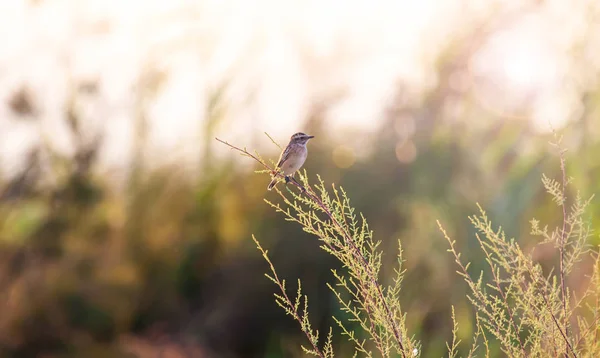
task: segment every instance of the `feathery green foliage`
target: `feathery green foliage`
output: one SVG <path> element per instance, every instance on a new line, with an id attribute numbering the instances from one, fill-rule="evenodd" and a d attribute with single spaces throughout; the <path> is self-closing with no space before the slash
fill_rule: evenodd
<path id="1" fill-rule="evenodd" d="M 398 255 L 398 267 L 395 271 L 396 276 L 392 285 L 384 286 L 379 280 L 382 258 L 382 251 L 379 247 L 380 241 L 375 240 L 365 218 L 352 207 L 345 191 L 333 185 L 328 191 L 324 182 L 319 176 L 317 185 L 310 185 L 305 170 L 300 176 L 300 183 L 292 178 L 290 183 L 300 190 L 274 188 L 282 200 L 282 205 L 264 200 L 278 212 L 284 215 L 286 220 L 300 224 L 304 231 L 317 237 L 321 243 L 321 248 L 339 260 L 343 265 L 345 273 L 332 270 L 336 282 L 328 286 L 339 302 L 342 311 L 346 314 L 344 319 L 334 318 L 344 335 L 354 346 L 356 356 L 372 357 L 375 350 L 385 357 L 396 356 L 408 357 L 417 356 L 420 348 L 419 343 L 407 333 L 405 322 L 406 317 L 400 305 L 398 297 L 401 287 L 403 275 L 401 245 Z M 253 238 L 271 268 L 271 274 L 266 276 L 277 285 L 281 292 L 275 295 L 277 304 L 296 320 L 310 343 L 310 347 L 303 347 L 305 353 L 321 357 L 334 357 L 331 329 L 324 344 L 320 345 L 319 332 L 312 329 L 308 315 L 308 298 L 302 295 L 300 280 L 296 297 L 292 299 L 288 294 L 285 280 L 280 279 L 267 254 L 258 241 Z M 245 150 L 220 141 L 243 154 L 255 160 L 266 169 L 261 171 L 283 179 L 283 175 L 274 170 L 258 153 L 252 154 Z M 359 327 L 363 332 L 355 332 L 352 327 Z"/>
<path id="2" fill-rule="evenodd" d="M 559 148 L 562 177 L 560 181 L 543 176 L 542 182 L 547 192 L 562 212 L 562 220 L 556 228 L 541 227 L 539 221 L 531 219 L 531 234 L 542 239 L 537 246 L 552 244 L 557 252 L 558 268 L 546 270 L 535 260 L 532 252 L 526 252 L 514 238 L 507 239 L 501 227 L 495 228 L 484 210 L 479 206 L 479 215 L 470 217 L 470 221 L 477 231 L 476 237 L 487 262 L 488 270 L 476 276 L 469 272 L 469 264 L 462 261 L 454 240 L 451 239 L 438 221 L 439 227 L 450 245 L 450 251 L 459 267 L 458 274 L 464 278 L 470 289 L 469 299 L 477 312 L 477 328 L 484 340 L 489 336 L 497 339 L 503 352 L 509 357 L 539 357 L 554 356 L 577 357 L 600 357 L 600 345 L 598 338 L 600 331 L 600 265 L 598 247 L 590 248 L 587 241 L 593 231 L 585 219 L 585 213 L 591 199 L 584 199 L 577 193 L 572 204 L 568 206 L 567 189 L 571 182 L 566 175 L 564 152 L 558 142 L 554 144 Z M 576 292 L 569 288 L 568 281 L 571 275 L 581 274 L 574 270 L 575 265 L 582 261 L 592 264 L 593 269 L 587 289 L 583 292 Z M 452 357 L 455 347 L 454 343 L 448 348 Z M 469 356 L 478 349 L 476 342 Z"/>
<path id="3" fill-rule="evenodd" d="M 507 239 L 502 228 L 495 228 L 484 209 L 479 205 L 479 215 L 468 218 L 477 231 L 476 237 L 489 269 L 476 276 L 469 272 L 469 262 L 464 264 L 454 242 L 438 220 L 438 225 L 450 245 L 450 250 L 470 291 L 467 297 L 475 309 L 475 329 L 472 344 L 467 356 L 473 357 L 481 353 L 489 358 L 491 340 L 497 341 L 503 353 L 511 357 L 543 357 L 547 356 L 588 357 L 600 356 L 600 344 L 597 338 L 600 334 L 600 257 L 598 248 L 590 248 L 587 242 L 593 230 L 584 218 L 591 199 L 583 199 L 578 193 L 568 205 L 567 189 L 571 182 L 566 176 L 564 151 L 560 150 L 562 181 L 542 176 L 542 182 L 547 192 L 562 211 L 562 220 L 556 228 L 541 227 L 539 221 L 531 219 L 531 234 L 542 239 L 537 246 L 552 244 L 557 252 L 558 269 L 545 270 L 530 252 L 526 252 L 515 239 Z M 388 287 L 381 284 L 378 278 L 382 261 L 382 250 L 363 216 L 355 212 L 344 189 L 332 185 L 330 191 L 318 175 L 318 184 L 311 185 L 304 170 L 299 182 L 291 177 L 290 183 L 300 190 L 275 188 L 283 203 L 266 202 L 289 221 L 299 223 L 304 231 L 317 237 L 323 249 L 341 262 L 345 272 L 332 271 L 336 283 L 329 286 L 346 315 L 345 321 L 334 317 L 344 336 L 354 345 L 355 355 L 372 357 L 376 351 L 383 357 L 399 355 L 405 357 L 418 355 L 420 348 L 419 343 L 407 333 L 406 318 L 398 299 L 404 272 L 403 268 L 402 247 L 399 242 L 398 265 L 394 282 Z M 300 280 L 296 297 L 288 296 L 285 280 L 280 279 L 267 253 L 257 239 L 252 237 L 272 271 L 266 276 L 279 287 L 280 293 L 275 295 L 277 304 L 296 320 L 311 345 L 303 348 L 305 353 L 321 357 L 333 357 L 332 330 L 328 334 L 324 344 L 320 343 L 320 333 L 313 329 L 308 318 L 308 297 L 302 294 Z M 593 269 L 587 289 L 583 292 L 576 292 L 568 286 L 568 280 L 576 271 L 577 264 L 582 262 L 592 263 Z M 284 177 L 258 155 L 223 142 L 240 153 L 257 161 L 265 170 L 258 171 L 280 178 Z M 459 329 L 453 306 L 452 311 L 452 342 L 447 344 L 449 358 L 458 356 L 460 341 L 457 336 Z"/>

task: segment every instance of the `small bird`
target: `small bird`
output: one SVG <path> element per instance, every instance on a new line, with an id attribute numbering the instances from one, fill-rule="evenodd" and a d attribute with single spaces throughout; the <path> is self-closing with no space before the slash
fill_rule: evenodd
<path id="1" fill-rule="evenodd" d="M 290 141 L 286 148 L 282 152 L 276 167 L 281 169 L 286 178 L 286 184 L 289 180 L 289 176 L 293 176 L 296 171 L 300 169 L 306 160 L 308 151 L 306 145 L 308 141 L 315 137 L 301 132 L 298 132 L 291 136 Z M 277 183 L 277 178 L 274 176 L 272 180 L 266 189 L 271 190 Z"/>

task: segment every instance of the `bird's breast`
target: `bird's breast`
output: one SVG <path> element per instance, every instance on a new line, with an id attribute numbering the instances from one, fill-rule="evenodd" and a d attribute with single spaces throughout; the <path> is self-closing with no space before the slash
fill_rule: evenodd
<path id="1" fill-rule="evenodd" d="M 290 156 L 282 166 L 283 172 L 284 170 L 285 175 L 289 175 L 292 174 L 298 170 L 304 163 L 307 157 L 307 150 L 305 149 L 294 155 Z"/>

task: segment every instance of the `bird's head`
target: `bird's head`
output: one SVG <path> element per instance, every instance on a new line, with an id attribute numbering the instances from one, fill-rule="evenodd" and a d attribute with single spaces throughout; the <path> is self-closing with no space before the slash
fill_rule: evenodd
<path id="1" fill-rule="evenodd" d="M 298 132 L 291 136 L 291 137 L 290 141 L 293 143 L 302 144 L 306 144 L 310 139 L 314 138 L 314 136 L 305 134 L 306 133 Z"/>

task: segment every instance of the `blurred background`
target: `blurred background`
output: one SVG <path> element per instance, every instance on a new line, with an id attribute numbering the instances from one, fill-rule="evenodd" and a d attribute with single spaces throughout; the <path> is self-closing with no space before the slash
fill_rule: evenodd
<path id="1" fill-rule="evenodd" d="M 600 2 L 593 0 L 425 0 L 421 1 L 129 0 L 5 0 L 0 3 L 0 357 L 234 357 L 300 357 L 303 340 L 296 325 L 273 301 L 274 286 L 262 275 L 268 269 L 251 239 L 253 233 L 269 251 L 281 277 L 303 280 L 315 326 L 325 332 L 339 311 L 325 284 L 332 281 L 331 269 L 337 265 L 300 226 L 285 221 L 264 203 L 262 198 L 278 201 L 276 194 L 265 190 L 270 178 L 252 173 L 257 166 L 214 140 L 215 136 L 276 160 L 280 150 L 263 134 L 267 132 L 283 146 L 297 130 L 312 134 L 306 168 L 312 180 L 318 172 L 326 182 L 344 186 L 357 210 L 364 213 L 386 253 L 382 281 L 393 271 L 398 238 L 404 245 L 407 273 L 401 298 L 409 330 L 423 345 L 422 357 L 442 357 L 451 338 L 451 304 L 456 307 L 460 338 L 470 343 L 473 313 L 435 220 L 440 219 L 476 272 L 486 266 L 466 216 L 475 213 L 478 201 L 492 218 L 527 249 L 537 242 L 529 234 L 529 220 L 534 217 L 552 225 L 561 215 L 541 186 L 541 173 L 558 178 L 561 170 L 556 152 L 550 144 L 553 129 L 564 135 L 569 174 L 585 198 L 600 189 Z M 534 250 L 534 257 L 548 264 L 556 262 L 553 249 Z M 600 218 L 600 203 L 594 201 L 589 215 L 594 225 Z M 573 288 L 585 284 L 583 274 L 570 278 Z M 343 337 L 335 343 L 342 353 L 346 346 Z"/>

